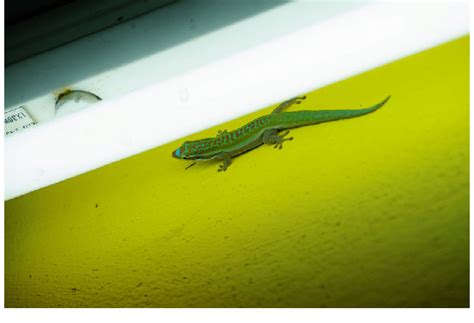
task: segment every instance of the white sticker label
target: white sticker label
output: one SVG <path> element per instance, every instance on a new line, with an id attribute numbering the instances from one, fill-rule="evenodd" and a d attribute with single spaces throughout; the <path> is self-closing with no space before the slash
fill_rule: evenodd
<path id="1" fill-rule="evenodd" d="M 28 128 L 36 124 L 23 107 L 19 107 L 6 111 L 5 114 L 4 124 L 5 128 L 5 136 Z"/>

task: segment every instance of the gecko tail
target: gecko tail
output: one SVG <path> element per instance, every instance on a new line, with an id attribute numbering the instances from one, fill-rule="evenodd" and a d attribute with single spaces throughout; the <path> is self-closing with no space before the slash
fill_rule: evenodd
<path id="1" fill-rule="evenodd" d="M 372 107 L 371 107 L 367 109 L 372 110 L 369 113 L 378 109 L 384 105 L 385 105 L 387 101 L 391 98 L 391 95 L 388 95 L 384 100 L 377 104 Z"/>
<path id="2" fill-rule="evenodd" d="M 391 98 L 391 94 L 385 98 L 385 99 L 378 103 L 372 106 L 367 108 L 346 110 L 326 110 L 314 111 L 313 120 L 315 123 L 331 121 L 352 118 L 365 115 L 373 112 L 379 109 L 386 104 L 386 102 Z"/>
<path id="3" fill-rule="evenodd" d="M 286 129 L 315 124 L 337 120 L 353 118 L 365 115 L 375 111 L 379 109 L 387 103 L 391 96 L 389 95 L 382 101 L 368 108 L 341 110 L 307 110 L 290 112 L 280 113 L 276 113 L 272 115 L 272 122 L 274 123 L 271 128 Z"/>
<path id="4" fill-rule="evenodd" d="M 391 97 L 391 95 L 388 95 L 385 99 L 378 103 L 370 107 L 361 109 L 349 110 L 339 110 L 345 115 L 349 118 L 364 115 L 373 112 L 377 110 L 386 104 L 386 103 Z M 334 111 L 338 111 L 338 110 L 334 110 Z"/>

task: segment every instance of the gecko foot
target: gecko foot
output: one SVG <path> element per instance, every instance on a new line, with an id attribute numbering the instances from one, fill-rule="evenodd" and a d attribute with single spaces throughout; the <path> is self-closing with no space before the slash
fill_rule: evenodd
<path id="1" fill-rule="evenodd" d="M 223 160 L 223 163 L 220 165 L 219 166 L 217 170 L 219 172 L 226 171 L 228 167 L 229 167 L 232 162 L 231 156 L 227 154 L 223 154 L 218 158 Z"/>
<path id="2" fill-rule="evenodd" d="M 295 100 L 294 103 L 299 104 L 303 101 L 302 100 L 306 99 L 306 96 L 301 96 L 303 97 L 295 97 L 294 100 Z"/>
<path id="3" fill-rule="evenodd" d="M 295 97 L 286 101 L 282 102 L 279 106 L 272 111 L 272 113 L 278 113 L 287 108 L 293 104 L 299 104 L 303 101 L 302 100 L 306 99 L 306 96 L 302 96 L 300 97 Z"/>
<path id="4" fill-rule="evenodd" d="M 280 135 L 275 135 L 273 138 L 274 148 L 282 149 L 284 140 L 285 141 L 289 141 L 293 140 L 293 137 L 285 138 L 284 137 L 289 134 L 289 132 L 288 130 L 286 131 Z"/>
<path id="5" fill-rule="evenodd" d="M 270 129 L 265 131 L 262 138 L 264 143 L 274 145 L 274 148 L 277 148 L 282 149 L 282 145 L 284 141 L 289 141 L 293 140 L 293 137 L 285 138 L 284 137 L 288 135 L 290 131 L 286 130 L 282 134 L 278 135 L 278 130 L 274 129 Z"/>

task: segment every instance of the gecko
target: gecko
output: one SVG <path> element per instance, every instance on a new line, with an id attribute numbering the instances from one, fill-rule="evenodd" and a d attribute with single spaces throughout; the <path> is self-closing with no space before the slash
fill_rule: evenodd
<path id="1" fill-rule="evenodd" d="M 184 142 L 181 146 L 172 152 L 172 156 L 179 159 L 192 160 L 219 160 L 223 162 L 218 168 L 219 172 L 226 171 L 232 162 L 232 158 L 249 151 L 261 145 L 266 144 L 274 145 L 274 148 L 282 149 L 283 142 L 293 140 L 293 137 L 286 137 L 289 133 L 289 129 L 331 121 L 357 117 L 365 115 L 375 111 L 381 107 L 390 99 L 390 94 L 382 101 L 368 108 L 345 110 L 306 110 L 290 112 L 281 112 L 285 109 L 294 104 L 300 104 L 307 96 L 296 97 L 283 102 L 279 105 L 269 114 L 259 117 L 239 128 L 233 131 L 219 130 L 216 137 Z M 283 131 L 280 135 L 279 131 Z"/>

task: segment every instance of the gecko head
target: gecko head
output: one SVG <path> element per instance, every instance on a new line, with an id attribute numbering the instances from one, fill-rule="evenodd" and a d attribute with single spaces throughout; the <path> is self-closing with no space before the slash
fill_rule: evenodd
<path id="1" fill-rule="evenodd" d="M 174 151 L 173 152 L 172 156 L 175 158 L 184 159 L 194 160 L 195 159 L 201 159 L 197 156 L 196 152 L 196 148 L 195 146 L 192 142 L 188 141 L 185 141 L 179 148 Z"/>
<path id="2" fill-rule="evenodd" d="M 186 141 L 177 149 L 171 154 L 174 158 L 193 160 L 203 160 L 212 159 L 212 152 L 211 154 L 202 146 L 203 140 L 196 141 Z"/>
<path id="3" fill-rule="evenodd" d="M 180 159 L 188 159 L 189 147 L 189 146 L 188 142 L 185 142 L 185 143 L 175 150 L 173 151 L 172 156 L 172 157 Z"/>

